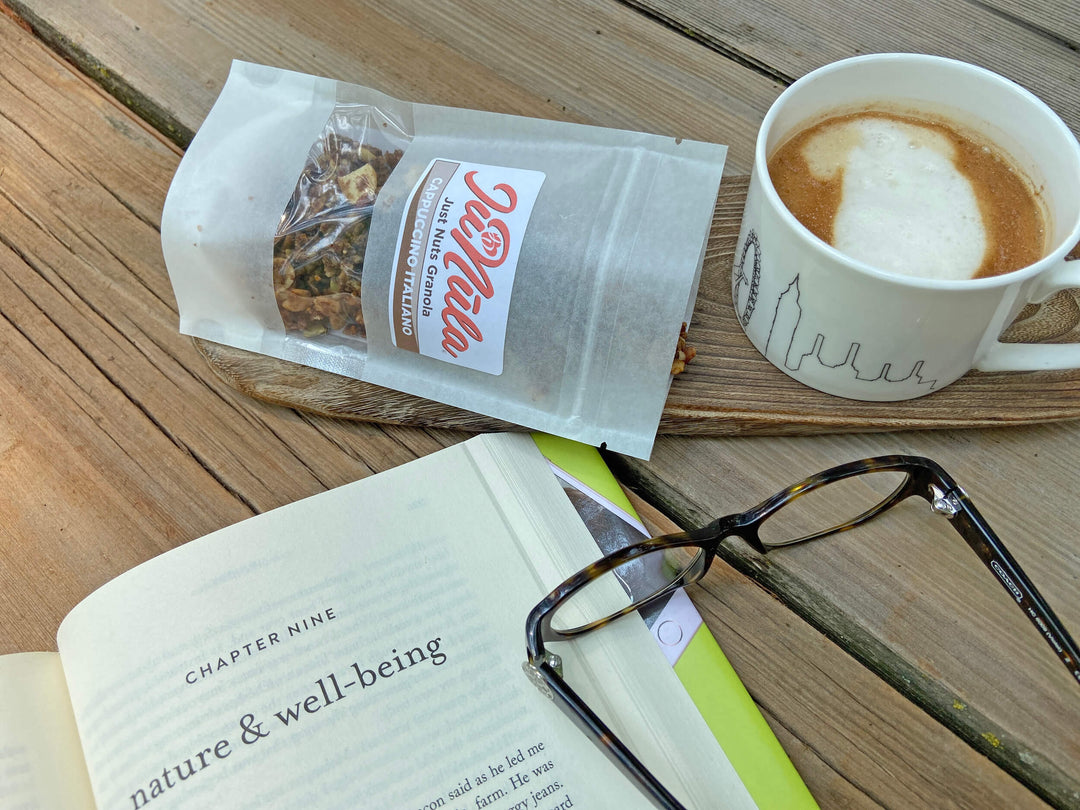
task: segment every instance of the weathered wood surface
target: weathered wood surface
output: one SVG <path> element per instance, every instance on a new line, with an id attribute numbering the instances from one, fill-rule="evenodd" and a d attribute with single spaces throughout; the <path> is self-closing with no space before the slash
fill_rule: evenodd
<path id="1" fill-rule="evenodd" d="M 686 371 L 673 380 L 659 425 L 661 435 L 802 435 L 818 433 L 985 427 L 1080 418 L 1080 370 L 1020 373 L 971 373 L 932 395 L 895 403 L 860 402 L 826 395 L 798 383 L 774 367 L 752 346 L 739 326 L 730 295 L 730 275 L 749 178 L 729 177 L 722 184 L 688 339 L 699 352 Z M 198 339 L 194 343 L 217 374 L 243 393 L 271 402 L 330 416 L 368 421 L 477 431 L 519 429 L 500 420 L 263 355 Z M 1042 306 L 1029 306 L 1005 335 L 1006 340 L 1074 342 L 1080 337 L 1080 291 L 1062 291 Z"/>
<path id="2" fill-rule="evenodd" d="M 941 55 L 979 64 L 1010 78 L 1043 98 L 1076 132 L 1080 127 L 1080 108 L 1075 104 L 1080 67 L 1076 54 L 1079 28 L 1076 4 L 1070 0 L 1048 0 L 1033 3 L 1020 0 L 937 2 L 927 3 L 916 0 L 891 0 L 887 3 L 868 3 L 861 0 L 837 0 L 827 3 L 807 3 L 800 0 L 717 5 L 696 0 L 628 0 L 632 4 L 700 42 L 786 84 L 823 64 L 866 53 L 913 51 Z"/>
<path id="3" fill-rule="evenodd" d="M 773 79 L 747 70 L 612 0 L 500 3 L 471 0 L 435 3 L 333 2 L 278 2 L 253 4 L 240 0 L 161 2 L 118 0 L 7 0 L 41 37 L 180 143 L 186 143 L 211 107 L 232 59 L 238 58 L 370 85 L 409 100 L 592 123 L 721 142 L 729 132 L 753 130 L 782 85 Z M 732 147 L 727 167 L 735 174 L 749 174 L 753 149 L 745 142 Z"/>
<path id="4" fill-rule="evenodd" d="M 162 139 L 46 51 L 54 47 L 171 141 L 185 143 L 213 100 L 232 55 L 377 85 L 402 97 L 670 133 L 730 143 L 730 173 L 746 174 L 756 124 L 785 81 L 805 70 L 778 32 L 767 34 L 760 62 L 743 57 L 734 38 L 722 47 L 617 2 L 387 4 L 267 3 L 254 10 L 241 2 L 53 1 L 12 4 L 37 33 L 37 41 L 0 19 L 0 284 L 0 341 L 0 467 L 5 503 L 0 515 L 0 652 L 51 647 L 58 620 L 89 590 L 144 558 L 244 516 L 430 452 L 460 435 L 307 416 L 242 397 L 220 383 L 187 340 L 176 334 L 174 304 L 160 260 L 156 219 L 178 155 Z M 1061 808 L 1078 805 L 1080 701 L 1060 664 L 959 539 L 912 507 L 840 539 L 757 558 L 734 545 L 724 552 L 740 573 L 719 567 L 696 597 L 704 615 L 825 807 L 1039 807 L 1042 802 L 1009 775 Z M 1080 519 L 1074 474 L 1080 441 L 1075 423 L 1021 428 L 782 438 L 661 438 L 649 464 L 615 459 L 625 477 L 682 524 L 741 509 L 801 475 L 849 458 L 887 451 L 921 452 L 936 457 L 962 482 L 1068 625 L 1080 627 L 1075 529 Z M 981 62 L 1033 87 L 1043 72 L 1062 94 L 1046 100 L 1068 120 L 1077 113 L 1076 52 L 1030 43 L 1031 25 L 999 16 Z M 974 22 L 983 4 L 922 4 L 914 16 L 887 18 L 898 48 L 962 55 L 986 35 Z M 881 12 L 867 3 L 810 33 L 832 49 L 820 61 L 864 49 L 864 21 Z M 734 11 L 701 3 L 715 25 Z M 952 21 L 931 31 L 911 21 L 925 17 Z"/>
<path id="5" fill-rule="evenodd" d="M 404 462 L 441 446 L 431 434 L 342 423 L 259 405 L 221 385 L 189 342 L 177 335 L 175 304 L 160 256 L 159 212 L 178 159 L 178 151 L 4 17 L 0 21 L 0 505 L 0 652 L 54 648 L 58 622 L 76 602 L 109 579 L 161 551 L 232 522 Z"/>
<path id="6" fill-rule="evenodd" d="M 1076 807 L 1080 754 L 1079 711 L 1076 684 L 991 574 L 945 521 L 911 503 L 856 531 L 819 542 L 758 555 L 738 540 L 727 541 L 721 554 L 730 564 L 775 594 L 800 615 L 993 760 L 1043 791 L 1053 788 L 1055 804 Z M 1075 496 L 1075 448 L 1080 437 L 1074 425 L 973 432 L 929 432 L 852 436 L 737 439 L 659 439 L 648 465 L 612 456 L 611 461 L 621 478 L 645 493 L 683 525 L 700 525 L 718 516 L 746 509 L 784 486 L 838 462 L 876 454 L 900 452 L 927 455 L 942 464 L 962 484 L 1068 627 L 1080 625 L 1076 528 L 1080 515 Z"/>

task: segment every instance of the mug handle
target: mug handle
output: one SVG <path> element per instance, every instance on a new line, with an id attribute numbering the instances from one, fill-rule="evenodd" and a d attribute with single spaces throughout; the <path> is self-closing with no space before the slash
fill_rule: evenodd
<path id="1" fill-rule="evenodd" d="M 1004 343 L 997 341 L 973 367 L 980 371 L 1011 371 L 1062 370 L 1080 368 L 1080 343 L 1052 344 L 1026 343 Z M 1042 275 L 1037 282 L 1030 299 L 1030 303 L 1041 303 L 1058 291 L 1071 288 L 1080 288 L 1080 259 L 1070 261 L 1065 259 L 1056 267 Z"/>

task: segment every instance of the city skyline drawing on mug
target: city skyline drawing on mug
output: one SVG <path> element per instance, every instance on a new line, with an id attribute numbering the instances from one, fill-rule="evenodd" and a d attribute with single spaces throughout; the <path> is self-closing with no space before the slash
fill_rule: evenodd
<path id="1" fill-rule="evenodd" d="M 935 389 L 938 379 L 923 379 L 922 372 L 925 361 L 920 359 L 908 366 L 906 361 L 897 376 L 893 362 L 886 361 L 877 368 L 860 368 L 859 361 L 860 341 L 851 341 L 838 352 L 834 351 L 828 336 L 801 323 L 803 311 L 800 302 L 802 280 L 797 272 L 776 298 L 764 348 L 757 346 L 764 356 L 777 366 L 797 373 L 809 357 L 832 373 L 865 382 L 889 385 L 904 383 Z M 737 314 L 744 328 L 748 330 L 751 321 L 756 313 L 769 311 L 769 307 L 760 307 L 760 291 L 762 249 L 756 233 L 751 229 L 743 243 L 742 249 L 733 270 L 732 294 Z M 752 262 L 747 268 L 748 260 L 752 254 Z"/>

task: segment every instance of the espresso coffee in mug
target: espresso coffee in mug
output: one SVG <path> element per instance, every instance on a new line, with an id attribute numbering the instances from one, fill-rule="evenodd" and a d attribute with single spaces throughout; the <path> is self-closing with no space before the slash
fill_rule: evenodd
<path id="1" fill-rule="evenodd" d="M 1080 144 L 1059 117 L 1028 91 L 988 70 L 953 60 L 916 54 L 878 54 L 840 61 L 812 72 L 789 87 L 770 108 L 761 126 L 732 276 L 733 300 L 741 325 L 756 349 L 785 373 L 826 393 L 866 400 L 901 400 L 937 391 L 970 370 L 1028 370 L 1080 368 L 1080 345 L 1002 344 L 996 339 L 1026 304 L 1039 302 L 1061 289 L 1080 286 L 1080 262 L 1066 262 L 1065 256 L 1080 239 Z"/>

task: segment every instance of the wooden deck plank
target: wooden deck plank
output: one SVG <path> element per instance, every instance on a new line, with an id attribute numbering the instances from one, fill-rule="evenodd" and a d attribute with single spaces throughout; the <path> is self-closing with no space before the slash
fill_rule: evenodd
<path id="1" fill-rule="evenodd" d="M 38 627 L 55 628 L 68 609 L 95 587 L 153 554 L 246 516 L 401 463 L 439 445 L 405 447 L 397 432 L 304 417 L 284 409 L 263 407 L 221 385 L 188 340 L 177 333 L 176 307 L 161 258 L 157 218 L 179 156 L 173 148 L 8 20 L 3 18 L 0 44 L 0 222 L 0 341 L 5 355 L 0 370 L 4 421 L 2 478 L 6 501 L 0 520 L 7 553 L 0 564 L 0 611 L 13 618 L 34 610 Z M 22 527 L 54 526 L 54 545 L 27 549 L 16 538 L 42 533 Z M 2 623 L 0 653 L 19 649 L 17 626 Z M 107 548 L 85 548 L 70 536 L 111 537 Z M 55 640 L 37 637 L 34 644 L 51 647 Z"/>
<path id="2" fill-rule="evenodd" d="M 1020 23 L 1028 26 L 1054 39 L 1059 40 L 1076 49 L 1080 49 L 1080 14 L 1074 4 L 1060 0 L 987 0 L 984 5 L 1000 14 Z"/>
<path id="3" fill-rule="evenodd" d="M 142 115 L 184 144 L 205 116 L 225 79 L 230 59 L 239 58 L 365 84 L 408 100 L 591 123 L 731 144 L 727 168 L 731 173 L 747 174 L 751 165 L 753 132 L 781 85 L 768 77 L 742 67 L 612 0 L 502 4 L 463 0 L 434 4 L 287 0 L 254 6 L 241 0 L 163 2 L 119 0 L 8 0 L 9 5 L 47 41 Z"/>
<path id="4" fill-rule="evenodd" d="M 710 47 L 788 83 L 819 66 L 842 58 L 876 52 L 913 51 L 940 55 L 975 63 L 1006 76 L 1038 95 L 1057 112 L 1075 132 L 1080 131 L 1080 61 L 1077 57 L 1078 16 L 1075 3 L 1064 0 L 1045 0 L 1035 5 L 1016 0 L 987 3 L 976 0 L 924 2 L 920 0 L 892 0 L 882 3 L 848 0 L 826 3 L 808 3 L 797 0 L 762 3 L 715 4 L 701 0 L 627 0 L 632 5 Z"/>

